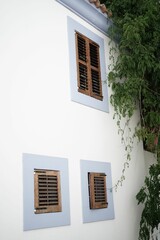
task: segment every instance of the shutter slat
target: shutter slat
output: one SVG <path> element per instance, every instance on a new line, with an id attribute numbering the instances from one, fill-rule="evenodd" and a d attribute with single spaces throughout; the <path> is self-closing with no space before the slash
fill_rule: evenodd
<path id="1" fill-rule="evenodd" d="M 92 81 L 92 92 L 97 95 L 100 96 L 101 94 L 101 86 L 100 83 L 101 85 L 100 81 L 99 74 L 97 71 L 93 70 L 91 71 Z"/>
<path id="2" fill-rule="evenodd" d="M 80 89 L 84 90 L 88 90 L 88 82 L 87 69 L 85 65 L 81 64 L 79 64 L 79 76 L 80 84 L 79 82 L 80 86 L 79 85 Z"/>
<path id="3" fill-rule="evenodd" d="M 78 58 L 83 61 L 86 62 L 86 43 L 85 39 L 81 38 L 83 37 L 78 36 Z"/>
<path id="4" fill-rule="evenodd" d="M 93 66 L 97 68 L 99 68 L 99 47 L 98 46 L 91 43 L 90 44 L 90 54 L 91 62 L 91 66 Z"/>
<path id="5" fill-rule="evenodd" d="M 96 177 L 95 175 L 94 180 L 94 188 L 95 202 L 102 202 L 100 203 L 105 204 L 106 202 L 106 192 L 104 180 L 105 180 L 104 177 Z"/>

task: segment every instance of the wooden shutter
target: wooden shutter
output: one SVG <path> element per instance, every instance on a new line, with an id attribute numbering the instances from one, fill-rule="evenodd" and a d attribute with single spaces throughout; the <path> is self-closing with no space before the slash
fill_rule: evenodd
<path id="1" fill-rule="evenodd" d="M 86 37 L 83 36 L 77 33 L 76 36 L 76 41 L 77 59 L 77 63 L 78 81 L 78 90 L 83 93 L 89 95 L 89 83 L 88 74 L 87 57 L 87 52 L 88 54 L 87 46 Z"/>
<path id="2" fill-rule="evenodd" d="M 99 46 L 91 40 L 83 35 L 79 33 L 76 33 L 76 44 L 77 64 L 78 85 L 78 91 L 85 94 L 98 99 L 101 100 L 103 99 L 102 94 L 102 89 L 101 76 L 100 69 L 99 50 Z"/>
<path id="3" fill-rule="evenodd" d="M 90 208 L 93 209 L 106 208 L 108 207 L 107 198 L 106 181 L 106 175 L 103 173 L 90 173 L 92 172 L 88 173 L 89 188 L 89 192 Z"/>
<path id="4" fill-rule="evenodd" d="M 99 46 L 93 42 L 91 40 L 89 44 L 90 54 L 90 59 L 91 77 L 91 96 L 92 96 L 100 100 L 102 100 L 103 99 L 102 94 L 102 86 L 100 72 L 100 68 L 99 51 Z"/>
<path id="5" fill-rule="evenodd" d="M 62 211 L 61 206 L 61 200 L 60 181 L 60 172 L 58 171 L 51 170 L 35 169 L 34 172 L 34 203 L 35 213 L 41 213 L 58 212 Z"/>

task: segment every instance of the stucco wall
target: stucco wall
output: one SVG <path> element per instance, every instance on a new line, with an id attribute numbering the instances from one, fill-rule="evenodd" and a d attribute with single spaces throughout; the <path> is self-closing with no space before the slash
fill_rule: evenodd
<path id="1" fill-rule="evenodd" d="M 109 50 L 107 37 L 54 0 L 0 0 L 0 7 L 0 113 L 0 159 L 1 163 L 0 186 L 1 191 L 0 204 L 0 240 L 49 240 L 53 239 L 60 240 L 85 240 L 89 239 L 96 240 L 137 240 L 141 208 L 137 206 L 135 196 L 143 182 L 145 171 L 145 165 L 142 144 L 136 145 L 133 152 L 133 159 L 126 174 L 126 180 L 123 185 L 118 191 L 113 193 L 114 197 L 115 219 L 91 223 L 82 224 L 82 201 L 81 192 L 80 159 L 105 162 L 110 162 L 112 169 L 112 181 L 114 185 L 120 176 L 124 160 L 124 152 L 117 131 L 116 123 L 113 119 L 113 109 L 109 105 L 109 113 L 104 112 L 70 101 L 69 55 L 67 29 L 67 16 L 71 17 L 101 37 L 105 39 L 106 68 L 109 63 L 108 54 Z M 23 232 L 23 184 L 22 153 L 28 153 L 67 158 L 69 166 L 70 208 L 71 226 L 49 228 Z M 139 116 L 137 112 L 133 120 L 133 127 Z M 110 96 L 112 90 L 108 89 Z"/>

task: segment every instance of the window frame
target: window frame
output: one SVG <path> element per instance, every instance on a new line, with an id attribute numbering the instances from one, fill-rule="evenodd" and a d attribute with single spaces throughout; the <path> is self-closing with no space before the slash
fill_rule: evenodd
<path id="1" fill-rule="evenodd" d="M 37 229 L 57 227 L 71 225 L 70 216 L 70 201 L 69 178 L 68 159 L 66 158 L 57 157 L 42 155 L 37 154 L 23 153 L 23 208 L 23 230 L 26 231 Z M 34 169 L 47 169 L 60 171 L 61 192 L 61 196 L 62 212 L 56 212 L 40 214 L 35 214 L 34 211 Z"/>
<path id="2" fill-rule="evenodd" d="M 107 74 L 107 70 L 106 63 L 104 62 L 108 61 L 107 66 L 109 63 L 109 55 L 106 59 L 105 48 L 105 42 L 108 40 L 103 38 L 103 36 L 99 36 L 97 32 L 93 29 L 93 31 L 92 31 L 85 26 L 68 16 L 67 18 L 68 42 L 69 65 L 70 89 L 71 99 L 72 101 L 83 105 L 89 107 L 105 112 L 109 113 L 109 100 L 108 93 Z M 76 53 L 76 49 L 75 32 L 78 32 L 83 35 L 87 37 L 99 45 L 99 49 L 101 73 L 103 100 L 101 101 L 98 100 L 85 94 L 80 93 L 77 88 L 77 72 Z"/>
<path id="3" fill-rule="evenodd" d="M 83 159 L 84 160 L 80 160 L 81 183 L 81 187 L 82 205 L 82 209 L 83 223 L 87 223 L 101 221 L 111 220 L 115 218 L 114 207 L 114 202 L 113 195 L 114 193 L 112 189 L 113 184 L 112 183 L 111 163 L 105 161 L 105 162 L 100 161 L 100 159 L 97 161 L 93 160 L 89 160 Z M 90 209 L 89 198 L 88 178 L 88 173 L 90 172 L 105 173 L 107 177 L 107 183 L 106 181 L 107 187 L 107 198 L 108 206 L 107 208 L 95 209 L 96 210 Z"/>

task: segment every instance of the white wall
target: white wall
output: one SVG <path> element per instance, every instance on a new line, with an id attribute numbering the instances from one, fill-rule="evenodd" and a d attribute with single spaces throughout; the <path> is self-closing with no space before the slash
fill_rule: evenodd
<path id="1" fill-rule="evenodd" d="M 75 103 L 70 101 L 69 63 L 67 28 L 67 16 L 69 15 L 102 37 L 106 37 L 78 17 L 53 0 L 0 0 L 0 7 L 0 114 L 0 159 L 1 163 L 0 186 L 1 191 L 0 198 L 0 240 L 49 240 L 53 239 L 60 240 L 80 240 L 84 239 L 101 240 L 133 240 L 137 239 L 141 209 L 137 204 L 135 196 L 143 182 L 145 171 L 145 164 L 141 143 L 134 148 L 133 159 L 126 174 L 126 182 L 114 193 L 115 215 L 116 220 L 84 224 L 82 222 L 81 188 L 80 175 L 80 159 L 111 162 L 112 170 L 112 180 L 114 184 L 121 175 L 124 159 L 124 152 L 117 131 L 116 122 L 112 120 L 113 110 L 111 106 L 109 114 Z M 23 152 L 69 158 L 70 203 L 71 207 L 71 226 L 38 230 L 23 232 L 23 200 L 22 167 L 22 156 Z M 106 38 L 106 64 L 108 64 L 108 42 Z M 132 122 L 136 122 L 138 118 L 137 114 Z M 73 181 L 76 176 L 77 182 Z"/>

